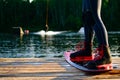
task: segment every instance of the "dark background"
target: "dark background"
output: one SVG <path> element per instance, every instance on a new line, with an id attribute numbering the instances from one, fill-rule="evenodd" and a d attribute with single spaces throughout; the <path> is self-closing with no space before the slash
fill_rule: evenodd
<path id="1" fill-rule="evenodd" d="M 20 26 L 24 29 L 28 29 L 31 31 L 38 31 L 43 29 L 44 28 L 47 23 L 49 27 L 49 30 L 70 30 L 75 31 L 79 30 L 82 25 L 81 14 L 82 0 L 32 0 L 34 1 L 30 3 L 30 1 L 28 0 L 0 0 L 0 32 L 10 32 L 12 27 L 15 27 Z M 102 18 L 105 24 L 107 29 L 109 30 L 116 31 L 120 30 L 120 26 L 119 22 L 120 16 L 119 10 L 120 12 L 120 0 L 103 0 L 102 9 Z M 47 16 L 48 14 L 48 18 Z"/>

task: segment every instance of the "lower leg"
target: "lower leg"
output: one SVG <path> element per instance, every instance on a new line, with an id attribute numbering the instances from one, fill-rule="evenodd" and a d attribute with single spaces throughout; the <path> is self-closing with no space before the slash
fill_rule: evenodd
<path id="1" fill-rule="evenodd" d="M 90 5 L 89 0 L 83 0 L 82 11 L 83 15 L 82 13 L 83 24 L 85 25 L 83 25 L 85 29 L 85 37 L 84 48 L 81 50 L 71 54 L 70 57 L 71 61 L 77 61 L 92 60 L 93 59 L 92 54 L 92 46 L 93 38 L 94 34 L 92 33 L 94 33 L 93 30 L 94 21 L 93 16 L 90 10 Z M 83 59 L 84 58 L 86 59 Z"/>
<path id="2" fill-rule="evenodd" d="M 85 30 L 85 37 L 84 48 L 81 50 L 71 54 L 70 57 L 71 57 L 71 61 L 75 61 L 73 62 L 78 61 L 76 62 L 80 61 L 84 61 L 93 60 L 92 51 L 92 45 L 94 34 L 92 25 L 93 26 L 94 25 L 94 21 L 92 15 L 93 14 L 89 11 L 88 11 L 84 13 L 83 14 L 83 20 L 84 24 L 85 28 L 84 26 Z"/>
<path id="3" fill-rule="evenodd" d="M 99 42 L 99 44 L 100 44 L 104 45 L 109 46 L 108 40 L 108 36 L 106 28 L 101 18 L 101 13 L 100 15 L 101 9 L 101 4 L 102 6 L 101 2 L 102 4 L 102 0 L 89 0 L 91 5 L 90 4 L 91 8 L 91 12 L 92 12 L 96 25 L 95 23 L 94 30 L 97 38 Z"/>
<path id="4" fill-rule="evenodd" d="M 97 54 L 96 52 L 97 56 L 95 56 L 94 60 L 91 61 L 86 64 L 85 67 L 95 69 L 93 68 L 98 68 L 98 69 L 102 67 L 102 68 L 105 67 L 103 68 L 110 67 L 112 68 L 111 65 L 107 65 L 112 63 L 111 59 L 109 46 L 108 41 L 107 31 L 104 24 L 103 23 L 100 15 L 101 1 L 102 0 L 90 0 L 91 6 L 92 10 L 91 8 L 94 18 L 94 19 L 96 23 L 94 27 L 94 28 L 96 35 L 97 38 L 99 42 L 98 52 Z M 104 66 L 105 65 L 107 66 Z"/>

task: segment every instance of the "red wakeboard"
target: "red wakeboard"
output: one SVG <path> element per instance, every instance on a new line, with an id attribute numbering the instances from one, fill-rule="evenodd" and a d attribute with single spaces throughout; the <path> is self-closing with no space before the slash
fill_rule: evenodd
<path id="1" fill-rule="evenodd" d="M 113 68 L 105 69 L 89 69 L 80 64 L 72 62 L 70 59 L 70 54 L 74 51 L 66 51 L 64 54 L 65 59 L 69 64 L 78 69 L 82 71 L 89 72 L 102 72 L 111 71 L 114 67 Z M 114 66 L 114 65 L 113 64 L 113 66 Z"/>

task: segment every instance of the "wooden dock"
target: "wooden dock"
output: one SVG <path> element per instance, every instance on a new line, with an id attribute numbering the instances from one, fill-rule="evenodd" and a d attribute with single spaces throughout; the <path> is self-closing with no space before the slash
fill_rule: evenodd
<path id="1" fill-rule="evenodd" d="M 50 59 L 44 58 L 0 58 L 0 80 L 89 80 L 98 79 L 96 80 L 101 79 L 99 80 L 104 79 L 106 80 L 107 79 L 117 80 L 116 79 L 120 80 L 120 58 L 113 58 L 113 63 L 118 67 L 115 70 L 103 73 L 86 73 L 79 70 L 71 66 L 66 62 L 64 58 L 51 58 L 53 59 L 49 58 Z"/>

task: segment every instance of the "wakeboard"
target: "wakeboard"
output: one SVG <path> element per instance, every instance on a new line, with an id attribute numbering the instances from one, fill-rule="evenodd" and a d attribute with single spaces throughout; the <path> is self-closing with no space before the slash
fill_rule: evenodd
<path id="1" fill-rule="evenodd" d="M 89 69 L 78 63 L 75 63 L 70 60 L 70 54 L 74 51 L 67 51 L 63 53 L 65 54 L 64 55 L 65 59 L 69 64 L 78 69 L 85 72 L 105 72 L 110 71 L 115 67 L 117 67 L 113 65 L 114 67 L 110 69 L 104 70 L 106 69 Z"/>

